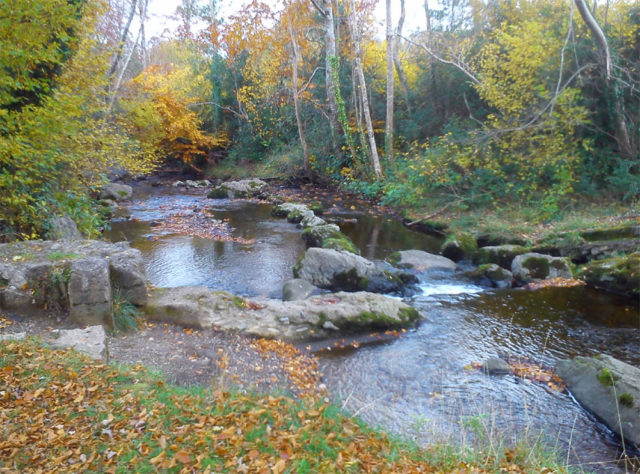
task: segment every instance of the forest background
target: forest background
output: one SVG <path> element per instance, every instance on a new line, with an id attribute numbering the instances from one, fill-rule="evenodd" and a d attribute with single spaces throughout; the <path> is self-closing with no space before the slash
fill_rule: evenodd
<path id="1" fill-rule="evenodd" d="M 583 204 L 636 206 L 640 197 L 640 7 L 635 0 L 584 1 L 427 0 L 420 11 L 405 12 L 403 0 L 386 0 L 386 9 L 401 6 L 399 19 L 388 15 L 384 37 L 377 32 L 374 14 L 376 0 L 282 0 L 275 2 L 249 1 L 236 12 L 222 17 L 215 0 L 176 0 L 177 29 L 158 38 L 147 34 L 149 0 L 13 0 L 0 3 L 0 234 L 3 240 L 35 238 L 46 233 L 48 216 L 69 214 L 87 236 L 95 235 L 105 223 L 95 195 L 108 176 L 146 173 L 165 163 L 212 175 L 251 173 L 335 185 L 408 210 L 437 209 L 453 204 L 462 209 L 489 210 L 528 203 L 534 211 L 527 218 L 546 223 Z M 425 27 L 409 34 L 403 31 L 406 15 L 423 15 Z"/>

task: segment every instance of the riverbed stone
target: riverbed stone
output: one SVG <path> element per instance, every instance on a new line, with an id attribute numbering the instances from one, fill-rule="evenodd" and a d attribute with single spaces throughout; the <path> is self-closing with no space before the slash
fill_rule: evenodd
<path id="1" fill-rule="evenodd" d="M 327 225 L 327 222 L 323 219 L 314 214 L 310 209 L 308 212 L 303 215 L 301 220 L 300 225 L 303 229 L 316 227 L 318 226 Z"/>
<path id="2" fill-rule="evenodd" d="M 585 281 L 590 286 L 637 299 L 640 295 L 640 252 L 629 255 L 621 256 L 602 260 L 592 261 L 584 268 L 579 272 L 578 277 Z"/>
<path id="3" fill-rule="evenodd" d="M 47 220 L 45 225 L 46 229 L 45 236 L 48 240 L 80 240 L 84 238 L 79 231 L 75 222 L 67 215 L 63 216 L 55 216 Z"/>
<path id="4" fill-rule="evenodd" d="M 467 232 L 458 232 L 449 235 L 443 244 L 441 250 L 443 256 L 457 262 L 458 261 L 467 259 L 471 259 L 478 246 L 475 237 L 471 234 Z"/>
<path id="5" fill-rule="evenodd" d="M 72 261 L 70 268 L 70 276 L 68 284 L 69 315 L 76 323 L 89 326 L 109 323 L 112 307 L 112 295 L 109 274 L 109 261 L 98 257 L 90 257 Z"/>
<path id="6" fill-rule="evenodd" d="M 243 329 L 242 320 L 242 299 L 223 291 L 215 292 L 204 286 L 184 286 L 184 287 L 152 289 L 146 305 L 143 310 L 148 319 L 176 324 L 187 327 L 206 328 L 222 324 L 229 329 Z M 231 321 L 236 321 L 241 324 L 231 324 Z"/>
<path id="7" fill-rule="evenodd" d="M 476 268 L 476 269 L 465 272 L 464 275 L 475 283 L 496 288 L 511 288 L 513 281 L 513 276 L 512 272 L 499 266 L 496 264 L 484 264 Z"/>
<path id="8" fill-rule="evenodd" d="M 45 342 L 53 348 L 60 349 L 72 348 L 77 351 L 84 353 L 95 359 L 103 359 L 106 351 L 106 334 L 102 325 L 96 325 L 81 329 L 59 330 L 53 333 L 53 337 L 45 337 Z"/>
<path id="9" fill-rule="evenodd" d="M 494 263 L 504 268 L 510 268 L 515 257 L 530 252 L 530 250 L 520 245 L 506 244 L 504 245 L 483 247 L 478 249 L 474 254 L 472 259 L 474 264 L 479 265 L 491 263 Z"/>
<path id="10" fill-rule="evenodd" d="M 302 279 L 293 279 L 288 281 L 283 285 L 282 296 L 283 301 L 291 301 L 304 299 L 320 291 L 320 289 L 307 281 Z"/>
<path id="11" fill-rule="evenodd" d="M 215 198 L 227 197 L 232 199 L 237 198 L 247 198 L 259 196 L 267 190 L 268 186 L 266 182 L 256 178 L 249 179 L 246 179 L 234 181 L 226 181 L 212 191 L 208 197 Z M 226 196 L 222 195 L 226 192 Z"/>
<path id="12" fill-rule="evenodd" d="M 514 277 L 519 283 L 527 283 L 533 281 L 559 277 L 569 279 L 573 277 L 570 261 L 566 258 L 560 257 L 554 257 L 547 255 L 530 252 L 528 253 L 516 256 L 513 260 L 511 269 Z"/>
<path id="13" fill-rule="evenodd" d="M 144 311 L 148 319 L 199 328 L 216 327 L 254 336 L 274 338 L 290 341 L 297 341 L 334 336 L 336 332 L 344 333 L 406 327 L 414 324 L 422 318 L 418 311 L 399 300 L 368 292 L 341 292 L 316 296 L 294 301 L 281 301 L 269 299 L 246 300 L 225 292 L 213 291 L 205 287 L 155 288 Z"/>
<path id="14" fill-rule="evenodd" d="M 288 214 L 294 211 L 299 211 L 297 212 L 304 213 L 311 210 L 305 205 L 298 203 L 292 203 L 287 202 L 275 205 L 271 211 L 271 215 L 278 217 L 287 217 Z"/>
<path id="15" fill-rule="evenodd" d="M 110 199 L 116 201 L 121 201 L 129 199 L 132 197 L 133 190 L 131 186 L 123 184 L 117 183 L 107 183 L 102 187 L 100 194 L 100 199 Z"/>
<path id="16" fill-rule="evenodd" d="M 593 357 L 576 357 L 570 360 L 559 361 L 556 367 L 557 372 L 573 395 L 582 405 L 603 421 L 611 429 L 624 439 L 626 444 L 631 443 L 640 448 L 640 369 L 605 354 Z"/>
<path id="17" fill-rule="evenodd" d="M 490 375 L 501 375 L 510 374 L 512 371 L 511 366 L 507 362 L 502 359 L 498 357 L 492 357 L 485 360 L 482 367 L 483 371 L 484 372 Z"/>
<path id="18" fill-rule="evenodd" d="M 448 270 L 452 271 L 457 268 L 456 263 L 449 259 L 439 255 L 433 254 L 419 250 L 403 250 L 390 255 L 387 259 L 391 264 L 399 268 L 411 269 L 417 272 L 423 272 L 433 270 Z"/>
<path id="19" fill-rule="evenodd" d="M 337 291 L 369 291 L 379 293 L 386 293 L 402 291 L 410 283 L 415 282 L 407 277 L 404 282 L 402 276 L 380 269 L 372 262 L 362 257 L 343 250 L 339 250 L 315 248 L 309 248 L 294 268 L 294 276 L 308 281 L 317 287 Z"/>

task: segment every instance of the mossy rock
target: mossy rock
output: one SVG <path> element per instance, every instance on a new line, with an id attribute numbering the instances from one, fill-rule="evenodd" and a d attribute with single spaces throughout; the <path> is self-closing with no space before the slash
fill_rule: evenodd
<path id="1" fill-rule="evenodd" d="M 309 206 L 309 208 L 315 215 L 320 216 L 324 213 L 324 207 L 321 202 L 317 201 L 313 201 Z"/>
<path id="2" fill-rule="evenodd" d="M 286 217 L 287 221 L 291 223 L 300 223 L 304 217 L 304 215 L 301 211 L 297 210 L 292 210 L 294 211 L 289 212 Z"/>
<path id="3" fill-rule="evenodd" d="M 401 261 L 402 257 L 400 253 L 401 252 L 396 251 L 391 254 L 386 258 L 387 262 L 388 262 L 393 265 L 396 265 Z"/>
<path id="4" fill-rule="evenodd" d="M 484 264 L 473 270 L 465 272 L 464 275 L 465 276 L 475 283 L 496 288 L 510 288 L 512 285 L 513 276 L 511 272 L 495 264 Z"/>
<path id="5" fill-rule="evenodd" d="M 321 248 L 327 248 L 337 250 L 342 250 L 350 252 L 359 255 L 360 253 L 351 240 L 344 234 L 342 234 L 326 238 L 322 242 Z"/>
<path id="6" fill-rule="evenodd" d="M 478 248 L 478 247 L 475 237 L 471 234 L 467 232 L 457 232 L 459 233 L 450 234 L 442 245 L 441 251 L 442 255 L 456 262 L 464 259 L 471 258 L 474 253 Z"/>
<path id="7" fill-rule="evenodd" d="M 588 242 L 605 241 L 612 240 L 636 238 L 640 237 L 640 225 L 634 224 L 632 225 L 626 225 L 614 227 L 606 229 L 599 229 L 580 232 L 580 236 Z"/>
<path id="8" fill-rule="evenodd" d="M 510 268 L 515 257 L 529 252 L 529 250 L 523 246 L 506 244 L 506 245 L 483 247 L 478 249 L 474 252 L 472 260 L 474 264 L 479 265 L 491 263 L 494 263 L 504 268 Z"/>
<path id="9" fill-rule="evenodd" d="M 601 260 L 591 262 L 579 272 L 578 277 L 584 280 L 588 285 L 615 293 L 634 298 L 640 297 L 640 251 L 627 256 L 617 257 Z"/>
<path id="10" fill-rule="evenodd" d="M 208 193 L 207 198 L 212 199 L 224 199 L 229 197 L 227 189 L 221 186 L 220 186 L 213 189 Z"/>
<path id="11" fill-rule="evenodd" d="M 533 281 L 559 277 L 568 279 L 573 277 L 573 271 L 571 263 L 567 258 L 557 257 L 535 253 L 526 253 L 515 257 L 512 263 L 512 271 L 515 279 L 522 283 L 527 283 Z"/>

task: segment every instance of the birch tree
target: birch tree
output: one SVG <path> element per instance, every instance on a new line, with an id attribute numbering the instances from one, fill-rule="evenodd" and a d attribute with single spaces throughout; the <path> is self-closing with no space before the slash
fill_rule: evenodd
<path id="1" fill-rule="evenodd" d="M 386 117 L 385 140 L 385 145 L 386 157 L 389 164 L 392 164 L 394 159 L 393 141 L 394 129 L 393 131 L 394 113 L 394 56 L 395 36 L 393 32 L 391 5 L 391 0 L 386 0 L 386 61 L 387 65 L 386 72 Z"/>

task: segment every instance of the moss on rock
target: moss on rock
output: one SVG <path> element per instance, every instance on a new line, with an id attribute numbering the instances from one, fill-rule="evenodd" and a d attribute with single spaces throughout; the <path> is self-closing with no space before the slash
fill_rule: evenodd
<path id="1" fill-rule="evenodd" d="M 475 237 L 471 234 L 467 232 L 457 232 L 459 233 L 449 234 L 449 235 L 443 244 L 441 249 L 442 255 L 452 260 L 457 261 L 472 257 L 472 256 L 478 247 Z"/>
<path id="2" fill-rule="evenodd" d="M 213 189 L 208 193 L 207 198 L 212 199 L 223 199 L 228 198 L 228 193 L 227 189 L 221 186 L 220 186 Z"/>
<path id="3" fill-rule="evenodd" d="M 322 242 L 322 248 L 327 248 L 337 250 L 342 250 L 350 252 L 355 254 L 359 254 L 359 250 L 355 246 L 351 240 L 344 234 L 341 234 L 326 238 Z"/>
<path id="4" fill-rule="evenodd" d="M 591 262 L 579 272 L 578 277 L 584 280 L 588 285 L 615 293 L 636 298 L 640 295 L 640 251 L 630 255 L 594 261 Z"/>

